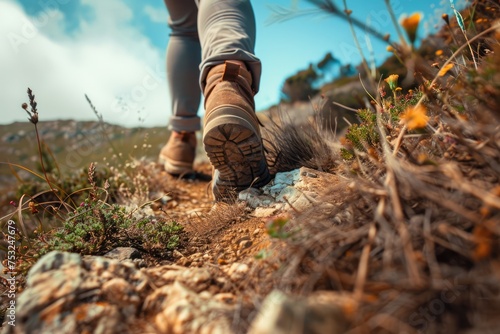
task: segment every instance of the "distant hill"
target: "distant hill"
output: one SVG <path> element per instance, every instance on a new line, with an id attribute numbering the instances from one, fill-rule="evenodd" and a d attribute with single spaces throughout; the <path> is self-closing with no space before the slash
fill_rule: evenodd
<path id="1" fill-rule="evenodd" d="M 127 128 L 115 125 L 90 121 L 57 120 L 55 121 L 42 121 L 38 123 L 39 134 L 44 146 L 45 158 L 50 162 L 55 160 L 62 173 L 70 172 L 87 166 L 93 161 L 103 165 L 107 163 L 117 166 L 130 158 L 147 158 L 156 159 L 160 148 L 166 143 L 169 133 L 165 127 L 145 128 Z M 34 125 L 29 122 L 17 122 L 7 125 L 0 125 L 0 161 L 18 164 L 40 172 L 39 163 L 38 147 Z M 0 167 L 0 180 L 3 184 L 15 182 L 15 176 L 7 165 L 3 164 Z"/>

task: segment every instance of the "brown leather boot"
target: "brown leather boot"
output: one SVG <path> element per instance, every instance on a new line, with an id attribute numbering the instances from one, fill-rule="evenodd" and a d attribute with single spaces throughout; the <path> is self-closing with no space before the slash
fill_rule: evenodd
<path id="1" fill-rule="evenodd" d="M 191 172 L 193 171 L 193 164 L 195 157 L 197 142 L 195 132 L 179 132 L 173 131 L 166 145 L 162 149 L 159 155 L 159 162 L 163 164 L 166 172 L 173 175 L 179 175 Z"/>
<path id="2" fill-rule="evenodd" d="M 254 110 L 254 94 L 251 88 L 252 80 L 251 74 L 237 62 L 226 61 L 225 64 L 217 65 L 210 70 L 207 76 L 205 92 L 205 112 L 203 143 L 209 159 L 214 169 L 212 184 L 212 189 L 214 196 L 217 201 L 229 200 L 235 197 L 237 192 L 250 187 L 260 187 L 266 185 L 271 179 L 264 154 L 258 119 Z"/>

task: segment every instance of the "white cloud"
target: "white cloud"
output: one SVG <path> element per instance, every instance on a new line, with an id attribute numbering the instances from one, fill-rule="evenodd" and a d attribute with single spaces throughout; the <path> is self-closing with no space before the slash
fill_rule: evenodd
<path id="1" fill-rule="evenodd" d="M 4 20 L 0 28 L 0 88 L 0 123 L 8 123 L 18 120 L 25 120 L 26 116 L 20 105 L 27 101 L 26 88 L 32 88 L 37 98 L 40 119 L 96 119 L 83 96 L 87 93 L 98 110 L 103 114 L 105 121 L 131 126 L 138 126 L 137 110 L 143 109 L 142 118 L 146 117 L 144 125 L 166 125 L 168 117 L 168 108 L 169 104 L 164 76 L 164 60 L 160 51 L 152 46 L 148 39 L 129 23 L 134 13 L 123 2 L 116 0 L 82 0 L 95 12 L 91 21 L 82 21 L 78 29 L 68 36 L 64 28 L 64 15 L 62 9 L 54 8 L 42 12 L 35 17 L 28 16 L 16 2 L 10 0 L 0 2 L 0 11 Z M 122 97 L 128 109 L 117 103 L 116 97 Z"/>
<path id="2" fill-rule="evenodd" d="M 158 8 L 148 5 L 144 6 L 144 11 L 151 21 L 157 23 L 166 23 L 168 18 L 168 16 L 167 11 L 163 8 Z"/>

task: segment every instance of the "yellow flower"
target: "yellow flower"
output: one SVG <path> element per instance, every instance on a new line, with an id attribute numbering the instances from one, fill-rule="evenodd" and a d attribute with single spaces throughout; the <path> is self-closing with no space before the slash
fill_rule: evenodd
<path id="1" fill-rule="evenodd" d="M 425 107 L 421 105 L 419 105 L 415 107 L 412 106 L 406 109 L 404 113 L 400 117 L 402 122 L 406 124 L 409 130 L 412 130 L 426 127 L 429 118 L 427 115 L 427 111 Z"/>
<path id="2" fill-rule="evenodd" d="M 392 91 L 396 90 L 398 85 L 398 81 L 399 75 L 395 74 L 390 75 L 385 79 L 384 80 L 389 86 Z"/>
<path id="3" fill-rule="evenodd" d="M 440 49 L 436 51 L 435 54 L 437 56 L 441 56 L 443 54 L 443 50 Z"/>
<path id="4" fill-rule="evenodd" d="M 411 15 L 411 16 L 403 18 L 401 24 L 405 30 L 411 43 L 413 44 L 414 43 L 416 39 L 418 26 L 421 19 L 421 14 L 419 13 L 415 13 Z"/>
<path id="5" fill-rule="evenodd" d="M 389 52 L 394 52 L 394 48 L 390 45 L 388 46 L 387 46 L 386 50 Z"/>
<path id="6" fill-rule="evenodd" d="M 442 13 L 442 18 L 446 23 L 448 25 L 450 24 L 449 19 L 449 18 L 448 14 L 444 13 L 443 15 Z"/>
<path id="7" fill-rule="evenodd" d="M 438 74 L 438 76 L 442 77 L 443 76 L 452 68 L 455 66 L 451 63 L 448 64 L 442 68 L 440 70 Z"/>

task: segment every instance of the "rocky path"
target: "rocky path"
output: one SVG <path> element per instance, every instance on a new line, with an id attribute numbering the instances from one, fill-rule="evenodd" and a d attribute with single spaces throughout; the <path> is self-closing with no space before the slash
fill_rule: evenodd
<path id="1" fill-rule="evenodd" d="M 214 205 L 208 195 L 208 181 L 202 177 L 184 180 L 174 179 L 158 170 L 156 191 L 170 189 L 152 208 L 157 215 L 165 215 L 185 226 L 185 237 L 181 248 L 172 252 L 172 257 L 152 264 L 139 251 L 129 248 L 116 249 L 102 257 L 55 252 L 46 255 L 29 272 L 26 290 L 18 297 L 18 326 L 5 328 L 4 333 L 232 333 L 244 332 L 263 333 L 279 333 L 279 306 L 296 308 L 294 312 L 287 312 L 288 315 L 310 313 L 314 308 L 299 305 L 277 292 L 270 293 L 273 287 L 268 277 L 277 269 L 274 262 L 266 260 L 277 254 L 276 250 L 282 246 L 281 242 L 271 239 L 268 229 L 269 222 L 305 209 L 314 204 L 319 190 L 329 183 L 338 181 L 334 175 L 303 169 L 278 174 L 273 182 L 260 191 L 250 190 L 240 194 L 239 203 Z M 342 319 L 342 308 L 334 307 L 330 299 L 327 307 L 321 307 L 319 320 L 308 325 L 341 329 L 345 325 Z M 205 163 L 197 169 L 202 173 L 208 174 L 211 168 Z M 313 305 L 325 304 L 325 295 Z M 285 319 L 287 327 L 291 323 Z"/>

